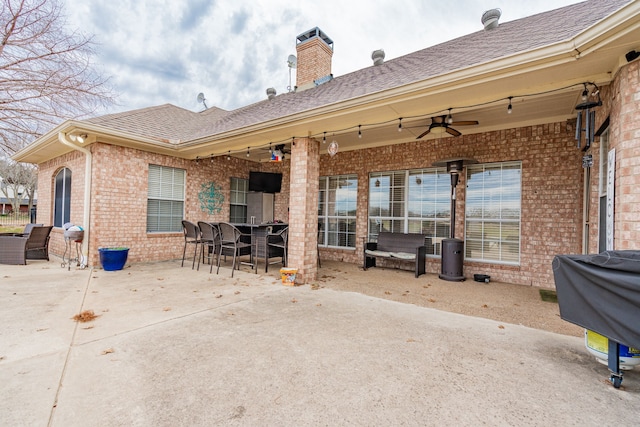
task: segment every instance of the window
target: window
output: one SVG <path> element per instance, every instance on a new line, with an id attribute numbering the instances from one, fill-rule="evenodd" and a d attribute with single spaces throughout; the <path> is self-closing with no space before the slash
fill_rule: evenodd
<path id="1" fill-rule="evenodd" d="M 182 169 L 167 167 L 156 165 L 149 165 L 148 188 L 147 217 L 147 232 L 178 232 L 182 231 L 182 226 L 181 222 L 184 216 L 185 182 L 186 171 Z"/>
<path id="2" fill-rule="evenodd" d="M 248 181 L 247 179 L 236 178 L 232 177 L 230 184 L 230 216 L 229 221 L 232 223 L 247 223 L 247 203 Z"/>
<path id="3" fill-rule="evenodd" d="M 439 169 L 419 169 L 413 170 L 371 173 L 369 179 L 369 232 L 368 239 L 374 242 L 379 232 L 416 233 L 424 234 L 428 239 L 425 243 L 428 255 L 440 255 L 442 239 L 449 237 L 450 223 L 450 175 Z"/>
<path id="4" fill-rule="evenodd" d="M 467 181 L 465 211 L 465 253 L 466 259 L 511 264 L 519 264 L 520 258 L 521 183 L 521 162 L 516 162 L 495 164 L 473 165 L 467 166 Z"/>
<path id="5" fill-rule="evenodd" d="M 71 185 L 71 170 L 64 168 L 58 172 L 55 178 L 54 201 L 54 221 L 53 225 L 56 227 L 61 227 L 66 223 L 70 222 Z"/>
<path id="6" fill-rule="evenodd" d="M 319 236 L 318 241 L 321 246 L 344 247 L 355 248 L 356 238 L 357 179 L 357 175 L 341 175 L 343 176 L 319 177 L 319 197 L 318 216 Z"/>

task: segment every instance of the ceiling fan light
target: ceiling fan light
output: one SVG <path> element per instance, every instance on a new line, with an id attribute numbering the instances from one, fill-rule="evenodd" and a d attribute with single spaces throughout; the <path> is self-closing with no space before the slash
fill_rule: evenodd
<path id="1" fill-rule="evenodd" d="M 447 126 L 443 125 L 445 124 L 437 123 L 433 123 L 430 128 L 430 132 L 436 134 L 441 134 L 446 133 Z"/>

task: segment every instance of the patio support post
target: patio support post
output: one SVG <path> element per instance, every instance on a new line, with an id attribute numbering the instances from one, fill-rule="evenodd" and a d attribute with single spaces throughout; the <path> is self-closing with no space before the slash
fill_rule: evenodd
<path id="1" fill-rule="evenodd" d="M 296 138 L 292 146 L 291 153 L 289 215 L 288 260 L 287 267 L 299 269 L 295 281 L 301 284 L 311 283 L 317 279 L 317 233 L 318 225 L 317 220 L 319 181 L 319 142 L 310 138 Z"/>

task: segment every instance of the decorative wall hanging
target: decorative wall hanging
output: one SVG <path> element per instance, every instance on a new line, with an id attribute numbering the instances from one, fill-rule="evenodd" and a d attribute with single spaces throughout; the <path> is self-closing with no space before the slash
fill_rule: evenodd
<path id="1" fill-rule="evenodd" d="M 202 184 L 201 190 L 198 194 L 201 210 L 210 214 L 221 212 L 224 201 L 224 197 L 221 186 L 217 185 L 213 182 L 212 182 Z"/>
<path id="2" fill-rule="evenodd" d="M 337 153 L 339 148 L 338 143 L 334 140 L 329 144 L 328 148 L 328 152 L 331 157 L 335 156 Z"/>

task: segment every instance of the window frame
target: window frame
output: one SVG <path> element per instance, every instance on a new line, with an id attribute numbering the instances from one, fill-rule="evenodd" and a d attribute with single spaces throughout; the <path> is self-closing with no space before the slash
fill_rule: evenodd
<path id="1" fill-rule="evenodd" d="M 54 196 L 53 219 L 53 225 L 56 227 L 61 227 L 66 223 L 70 222 L 71 193 L 72 177 L 72 172 L 68 167 L 64 167 L 56 173 L 54 180 Z M 62 195 L 60 198 L 58 192 L 62 190 Z M 62 174 L 61 182 L 60 184 L 58 179 L 61 175 Z M 58 187 L 61 184 L 61 188 Z"/>
<path id="2" fill-rule="evenodd" d="M 502 162 L 468 165 L 466 169 L 465 210 L 465 261 L 517 266 L 521 265 L 522 249 L 522 161 L 517 161 Z M 478 179 L 472 179 L 473 173 L 483 177 L 481 190 L 480 209 L 473 203 L 475 186 Z M 500 181 L 496 188 L 490 188 L 495 177 L 488 180 L 485 176 L 491 176 L 491 171 L 497 171 L 499 167 Z M 505 171 L 514 170 L 519 178 L 516 182 L 513 176 L 505 177 Z M 507 192 L 506 188 L 515 184 L 519 187 L 517 191 Z M 495 233 L 497 228 L 498 238 L 487 238 L 487 232 Z M 480 233 L 480 239 L 469 235 L 474 233 Z M 480 215 L 474 214 L 471 210 L 479 210 Z M 473 251 L 481 256 L 469 256 Z M 495 203 L 499 205 L 497 209 L 491 208 Z M 517 238 L 514 238 L 513 231 L 517 231 Z M 510 255 L 515 252 L 516 256 Z M 495 257 L 490 256 L 497 253 Z"/>
<path id="3" fill-rule="evenodd" d="M 247 223 L 247 215 L 248 205 L 247 201 L 249 180 L 245 178 L 231 177 L 230 180 L 230 199 L 229 222 L 234 223 Z M 243 214 L 240 216 L 234 215 L 235 210 L 242 210 Z"/>
<path id="4" fill-rule="evenodd" d="M 323 176 L 319 177 L 318 214 L 318 246 L 325 248 L 346 249 L 355 250 L 357 243 L 357 212 L 358 190 L 358 174 L 343 174 L 341 175 Z M 340 186 L 341 182 L 346 182 L 345 189 Z M 346 199 L 340 195 L 347 195 Z"/>
<path id="5" fill-rule="evenodd" d="M 368 224 L 367 241 L 376 241 L 380 228 L 387 224 L 388 231 L 403 233 L 420 233 L 426 236 L 425 244 L 428 257 L 439 257 L 441 252 L 441 241 L 449 236 L 450 231 L 451 199 L 450 177 L 445 168 L 422 168 L 414 169 L 374 172 L 369 173 L 369 192 L 367 216 Z M 387 215 L 383 215 L 383 204 L 387 204 Z"/>
<path id="6" fill-rule="evenodd" d="M 184 169 L 153 164 L 148 164 L 148 185 L 146 223 L 146 233 L 167 233 L 182 232 L 182 225 L 181 221 L 184 219 L 186 192 L 186 170 Z M 156 177 L 158 181 L 153 181 Z M 157 172 L 153 172 L 154 168 Z"/>

